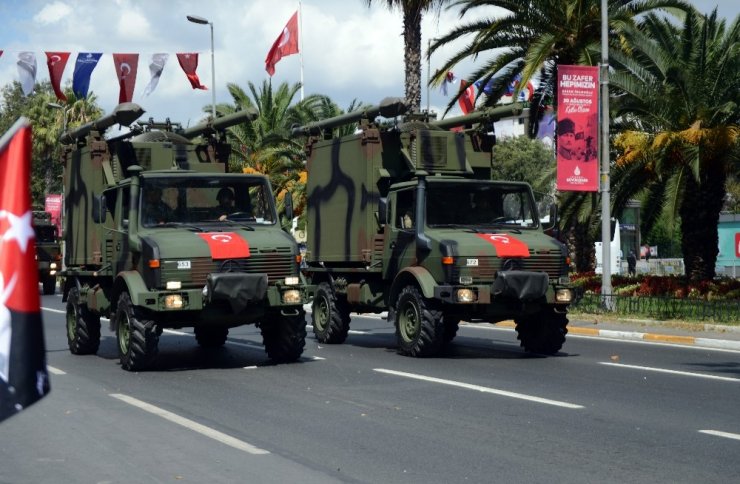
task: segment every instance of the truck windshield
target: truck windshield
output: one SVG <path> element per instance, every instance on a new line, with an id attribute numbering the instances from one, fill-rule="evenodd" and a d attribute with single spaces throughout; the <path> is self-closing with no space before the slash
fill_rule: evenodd
<path id="1" fill-rule="evenodd" d="M 180 178 L 152 178 L 142 180 L 140 204 L 141 223 L 143 227 L 170 226 L 177 224 L 226 223 L 235 222 L 255 224 L 274 224 L 277 219 L 269 186 L 263 178 L 220 178 L 216 177 Z"/>
<path id="2" fill-rule="evenodd" d="M 491 227 L 534 228 L 538 226 L 530 190 L 526 185 L 519 185 L 496 183 L 429 183 L 427 190 L 426 210 L 427 226 L 434 227 L 465 226 L 486 228 Z"/>

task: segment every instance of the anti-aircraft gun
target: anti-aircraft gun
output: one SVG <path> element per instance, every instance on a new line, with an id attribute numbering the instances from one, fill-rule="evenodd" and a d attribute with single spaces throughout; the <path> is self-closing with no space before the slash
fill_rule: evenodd
<path id="1" fill-rule="evenodd" d="M 303 306 L 309 294 L 300 273 L 297 244 L 280 226 L 274 196 L 268 179 L 261 175 L 228 172 L 228 162 L 231 151 L 224 132 L 228 127 L 255 119 L 256 110 L 242 111 L 184 129 L 172 122 L 136 122 L 145 111 L 134 103 L 123 103 L 106 116 L 64 133 L 60 140 L 64 144 L 65 234 L 66 243 L 63 299 L 67 304 L 67 329 L 69 349 L 74 354 L 96 354 L 100 341 L 100 317 L 108 317 L 117 337 L 121 367 L 134 371 L 150 367 L 158 352 L 158 340 L 165 328 L 193 327 L 197 342 L 206 349 L 225 345 L 229 328 L 245 324 L 259 324 L 268 356 L 276 362 L 295 361 L 302 354 L 306 335 Z M 130 127 L 128 132 L 106 139 L 104 131 L 117 123 Z M 292 218 L 292 203 L 288 194 L 285 215 Z"/>
<path id="2" fill-rule="evenodd" d="M 312 317 L 313 331 L 321 343 L 342 343 L 348 334 L 351 312 L 388 312 L 388 321 L 395 326 L 399 353 L 412 356 L 434 355 L 455 337 L 460 321 L 493 322 L 514 318 L 522 346 L 529 352 L 555 354 L 564 344 L 567 323 L 566 312 L 572 297 L 567 270 L 567 251 L 561 243 L 543 233 L 530 185 L 525 183 L 492 180 L 493 122 L 522 111 L 518 104 L 485 110 L 454 118 L 425 122 L 420 115 L 409 115 L 403 120 L 393 118 L 407 112 L 402 101 L 387 98 L 379 105 L 293 129 L 293 136 L 304 136 L 307 159 L 307 274 L 315 287 Z M 334 137 L 335 127 L 356 122 L 359 128 L 354 134 Z M 378 122 L 377 116 L 392 117 Z"/>

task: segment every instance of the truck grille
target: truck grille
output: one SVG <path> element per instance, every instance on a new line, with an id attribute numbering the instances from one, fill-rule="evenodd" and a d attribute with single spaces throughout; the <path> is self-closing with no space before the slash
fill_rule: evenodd
<path id="1" fill-rule="evenodd" d="M 452 282 L 457 282 L 460 276 L 471 276 L 473 280 L 473 284 L 487 284 L 493 281 L 497 272 L 503 269 L 504 262 L 511 259 L 514 263 L 513 269 L 525 271 L 542 272 L 546 272 L 551 279 L 556 278 L 562 275 L 563 262 L 561 253 L 558 251 L 542 252 L 536 253 L 530 250 L 530 258 L 524 258 L 510 259 L 494 257 L 478 257 L 478 266 L 466 266 L 466 257 L 460 257 L 457 262 L 452 271 Z"/>
<path id="2" fill-rule="evenodd" d="M 258 273 L 268 274 L 268 280 L 271 284 L 288 276 L 296 275 L 297 271 L 294 257 L 288 248 L 282 251 L 267 253 L 253 253 L 249 258 L 220 260 L 215 261 L 210 258 L 200 258 L 190 259 L 190 269 L 179 269 L 177 265 L 183 261 L 175 260 L 162 260 L 161 273 L 162 281 L 175 280 L 181 281 L 183 285 L 205 286 L 207 274 L 219 272 Z"/>

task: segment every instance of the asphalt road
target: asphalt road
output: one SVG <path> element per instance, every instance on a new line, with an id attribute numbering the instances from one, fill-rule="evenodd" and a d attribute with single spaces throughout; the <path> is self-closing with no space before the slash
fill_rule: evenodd
<path id="1" fill-rule="evenodd" d="M 572 336 L 555 357 L 527 356 L 519 347 L 514 330 L 464 325 L 448 351 L 438 358 L 416 359 L 396 355 L 393 330 L 378 317 L 354 317 L 348 341 L 342 345 L 319 345 L 309 331 L 304 358 L 296 364 L 272 365 L 265 356 L 258 330 L 251 326 L 233 329 L 223 350 L 201 351 L 190 332 L 165 332 L 160 341 L 160 357 L 152 371 L 127 373 L 118 366 L 114 335 L 104 327 L 100 350 L 97 356 L 72 356 L 67 349 L 62 301 L 59 295 L 42 298 L 52 393 L 40 402 L 0 425 L 0 483 L 236 482 L 369 482 L 478 483 L 501 482 L 647 482 L 736 483 L 740 472 L 740 352 Z"/>

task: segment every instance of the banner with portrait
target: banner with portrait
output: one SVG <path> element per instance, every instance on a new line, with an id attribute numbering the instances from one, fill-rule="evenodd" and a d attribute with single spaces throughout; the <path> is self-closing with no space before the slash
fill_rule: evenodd
<path id="1" fill-rule="evenodd" d="M 557 189 L 563 191 L 599 191 L 598 133 L 599 105 L 598 101 L 599 85 L 599 66 L 585 66 L 559 65 L 557 72 L 558 92 L 556 137 L 557 155 Z"/>

